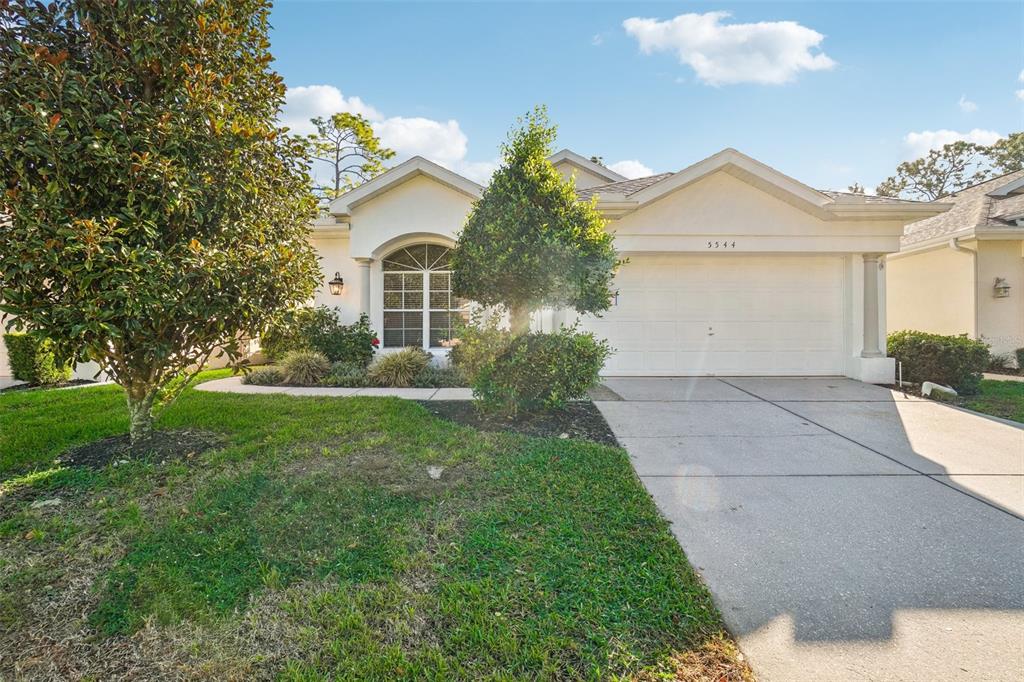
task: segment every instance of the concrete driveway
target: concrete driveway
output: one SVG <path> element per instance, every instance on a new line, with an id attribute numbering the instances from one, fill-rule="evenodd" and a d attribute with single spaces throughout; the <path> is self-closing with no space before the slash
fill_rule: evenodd
<path id="1" fill-rule="evenodd" d="M 710 379 L 614 378 L 604 383 L 623 400 L 597 403 L 686 552 L 711 589 L 727 623 L 761 680 L 1020 680 L 1024 674 L 1024 429 L 844 378 L 744 378 Z"/>

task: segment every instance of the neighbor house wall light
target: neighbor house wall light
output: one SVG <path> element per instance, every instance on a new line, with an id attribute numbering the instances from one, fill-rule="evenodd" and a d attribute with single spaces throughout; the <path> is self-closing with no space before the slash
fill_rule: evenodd
<path id="1" fill-rule="evenodd" d="M 340 275 L 340 272 L 336 272 L 334 278 L 328 282 L 329 288 L 332 295 L 341 295 L 343 290 L 344 281 Z"/>
<path id="2" fill-rule="evenodd" d="M 1001 277 L 996 277 L 993 289 L 993 297 L 1000 298 L 1008 297 L 1010 294 L 1010 286 L 1006 279 Z"/>

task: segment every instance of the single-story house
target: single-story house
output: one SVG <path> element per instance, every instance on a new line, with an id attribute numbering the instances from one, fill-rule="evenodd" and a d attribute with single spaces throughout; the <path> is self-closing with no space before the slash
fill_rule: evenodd
<path id="1" fill-rule="evenodd" d="M 939 199 L 952 205 L 950 211 L 910 224 L 901 242 L 900 252 L 889 257 L 888 327 L 892 330 L 913 329 L 943 334 L 964 334 L 990 343 L 993 354 L 1009 354 L 1024 346 L 1024 171 L 1017 171 L 986 181 Z"/>
<path id="2" fill-rule="evenodd" d="M 885 356 L 886 314 L 886 255 L 898 252 L 905 225 L 943 213 L 950 206 L 816 190 L 732 149 L 726 149 L 678 172 L 628 180 L 572 151 L 560 151 L 550 159 L 565 176 L 575 176 L 580 199 L 595 197 L 626 263 L 617 274 L 615 303 L 605 314 L 579 318 L 580 326 L 609 341 L 615 352 L 604 370 L 607 375 L 841 375 L 885 384 L 894 380 L 894 362 Z M 325 282 L 315 301 L 337 308 L 348 321 L 365 312 L 382 338 L 384 350 L 414 345 L 442 355 L 455 317 L 464 313 L 466 306 L 451 295 L 447 255 L 482 187 L 465 177 L 417 156 L 334 199 L 313 227 L 313 241 L 320 255 Z M 545 310 L 534 315 L 533 327 L 546 330 L 577 319 L 571 311 Z"/>

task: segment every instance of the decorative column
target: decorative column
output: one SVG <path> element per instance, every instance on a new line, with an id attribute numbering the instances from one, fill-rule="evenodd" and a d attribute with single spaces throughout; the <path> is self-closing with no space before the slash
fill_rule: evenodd
<path id="1" fill-rule="evenodd" d="M 860 357 L 869 358 L 885 357 L 885 354 L 880 350 L 879 327 L 879 254 L 863 254 L 863 263 L 864 267 L 863 280 L 863 349 Z"/>
<path id="2" fill-rule="evenodd" d="M 359 267 L 360 277 L 360 313 L 370 315 L 371 299 L 370 293 L 371 287 L 370 267 L 373 261 L 373 258 L 356 258 Z"/>

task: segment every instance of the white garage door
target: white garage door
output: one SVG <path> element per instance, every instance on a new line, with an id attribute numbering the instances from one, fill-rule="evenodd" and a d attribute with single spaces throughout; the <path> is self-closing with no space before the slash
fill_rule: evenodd
<path id="1" fill-rule="evenodd" d="M 617 303 L 600 318 L 584 317 L 583 327 L 608 340 L 615 351 L 604 371 L 610 375 L 839 375 L 844 371 L 844 269 L 841 257 L 796 256 L 649 256 L 631 257 L 616 276 Z"/>

